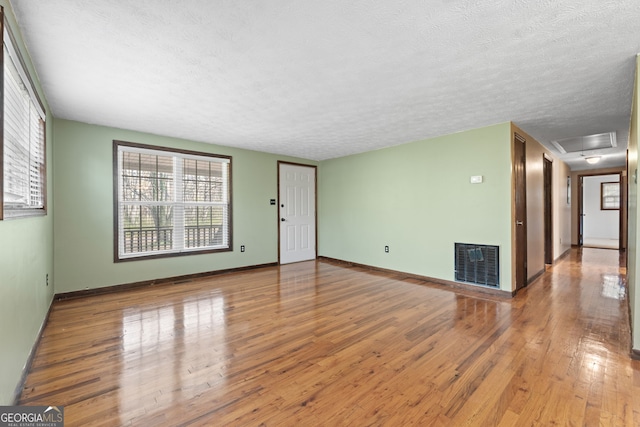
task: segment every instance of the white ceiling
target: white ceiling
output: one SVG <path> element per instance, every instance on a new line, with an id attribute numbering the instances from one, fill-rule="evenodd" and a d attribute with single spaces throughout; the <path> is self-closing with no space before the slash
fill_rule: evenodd
<path id="1" fill-rule="evenodd" d="M 623 165 L 628 136 L 635 58 L 640 49 L 640 3 L 636 0 L 374 0 L 365 1 L 317 0 L 216 1 L 208 0 L 12 0 L 12 6 L 49 103 L 56 117 L 316 160 L 338 157 L 512 120 L 559 155 L 551 140 L 615 131 L 619 147 L 609 149 L 599 166 Z M 576 170 L 587 166 L 578 154 L 560 156 Z"/>

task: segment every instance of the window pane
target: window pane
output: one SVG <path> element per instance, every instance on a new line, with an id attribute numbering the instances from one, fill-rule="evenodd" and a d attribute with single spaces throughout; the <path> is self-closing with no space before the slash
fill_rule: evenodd
<path id="1" fill-rule="evenodd" d="M 620 208 L 620 182 L 602 182 L 601 185 L 601 209 L 606 210 L 608 209 L 613 210 Z"/>
<path id="2" fill-rule="evenodd" d="M 196 160 L 190 159 L 184 159 L 183 162 L 183 176 L 185 181 L 196 181 L 197 179 L 196 168 Z"/>
<path id="3" fill-rule="evenodd" d="M 225 196 L 226 194 L 224 190 L 224 186 L 221 178 L 217 178 L 214 182 L 211 183 L 211 200 L 215 202 L 222 202 L 226 203 Z"/>
<path id="4" fill-rule="evenodd" d="M 197 184 L 197 201 L 211 201 L 211 194 L 210 190 L 211 186 L 210 182 L 206 182 L 200 181 Z"/>
<path id="5" fill-rule="evenodd" d="M 197 201 L 197 184 L 195 180 L 186 180 L 185 178 L 183 192 L 184 202 L 193 202 Z"/>
<path id="6" fill-rule="evenodd" d="M 224 171 L 227 167 L 226 163 L 202 161 L 200 160 L 185 159 L 183 169 L 184 195 L 185 201 L 192 202 L 211 202 L 226 203 L 224 187 Z"/>
<path id="7" fill-rule="evenodd" d="M 197 176 L 199 181 L 209 181 L 210 175 L 210 168 L 211 162 L 209 162 L 200 160 L 196 162 L 197 174 Z"/>
<path id="8" fill-rule="evenodd" d="M 153 183 L 155 187 L 155 200 L 160 201 L 170 201 L 174 200 L 173 188 L 173 178 L 163 176 L 161 172 Z"/>
<path id="9" fill-rule="evenodd" d="M 173 180 L 173 161 L 172 157 L 150 155 L 137 153 L 122 152 L 122 189 L 121 200 L 126 201 L 170 201 L 174 199 Z"/>
<path id="10" fill-rule="evenodd" d="M 223 230 L 226 206 L 192 206 L 184 208 L 185 224 L 185 248 L 206 247 L 210 247 L 222 245 L 224 241 Z"/>
<path id="11" fill-rule="evenodd" d="M 125 254 L 169 250 L 173 248 L 173 210 L 171 206 L 125 205 L 121 209 L 120 224 L 123 231 L 123 249 Z"/>

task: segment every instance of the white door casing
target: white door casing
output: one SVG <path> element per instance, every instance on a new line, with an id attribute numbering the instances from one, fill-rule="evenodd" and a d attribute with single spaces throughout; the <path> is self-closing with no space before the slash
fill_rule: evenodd
<path id="1" fill-rule="evenodd" d="M 279 233 L 280 263 L 283 264 L 316 259 L 316 168 L 308 166 L 279 162 Z"/>

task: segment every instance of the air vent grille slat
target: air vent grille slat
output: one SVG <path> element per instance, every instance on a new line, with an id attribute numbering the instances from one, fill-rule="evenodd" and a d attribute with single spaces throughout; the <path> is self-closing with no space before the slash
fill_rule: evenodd
<path id="1" fill-rule="evenodd" d="M 455 243 L 455 280 L 458 281 L 469 283 L 494 287 L 499 287 L 499 246 L 459 243 Z"/>

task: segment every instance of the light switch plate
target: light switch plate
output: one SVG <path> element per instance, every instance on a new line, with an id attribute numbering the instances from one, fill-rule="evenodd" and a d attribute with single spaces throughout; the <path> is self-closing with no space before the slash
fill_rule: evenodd
<path id="1" fill-rule="evenodd" d="M 483 176 L 471 176 L 470 179 L 470 183 L 475 184 L 482 183 L 483 181 Z"/>

